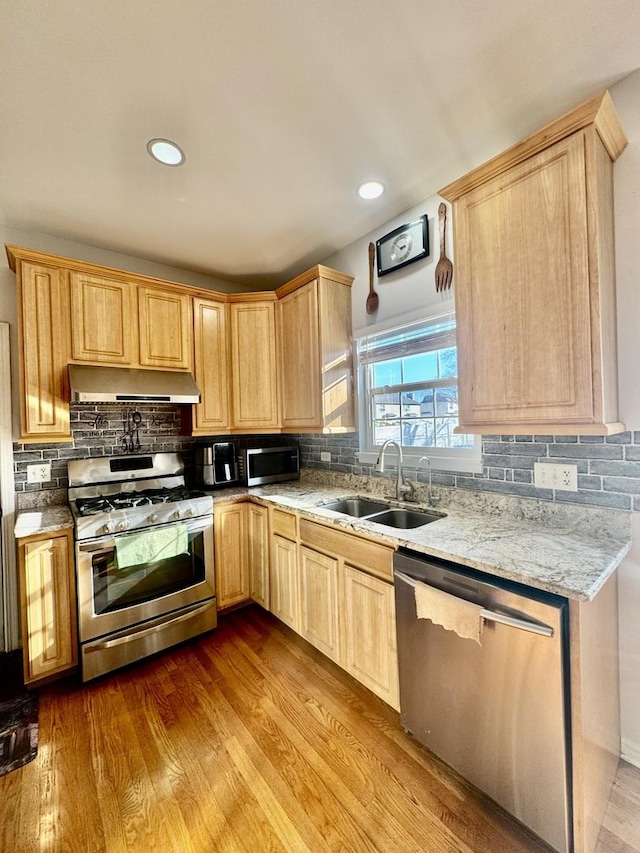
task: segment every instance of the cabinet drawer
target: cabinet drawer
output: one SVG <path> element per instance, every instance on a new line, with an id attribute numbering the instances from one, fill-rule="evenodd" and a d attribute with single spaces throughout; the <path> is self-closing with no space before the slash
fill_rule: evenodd
<path id="1" fill-rule="evenodd" d="M 292 541 L 297 541 L 297 516 L 291 513 L 274 509 L 271 516 L 271 528 L 272 534 L 279 535 Z"/>
<path id="2" fill-rule="evenodd" d="M 385 580 L 392 581 L 393 577 L 392 559 L 394 551 L 393 547 L 374 542 L 351 532 L 347 533 L 301 518 L 300 525 L 300 542 L 322 552 L 338 555 L 345 561 Z"/>

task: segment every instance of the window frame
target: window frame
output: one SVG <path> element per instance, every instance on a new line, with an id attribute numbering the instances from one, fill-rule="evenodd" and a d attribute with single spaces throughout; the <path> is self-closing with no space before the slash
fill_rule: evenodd
<path id="1" fill-rule="evenodd" d="M 374 431 L 372 399 L 374 392 L 380 393 L 381 388 L 390 393 L 400 393 L 442 387 L 458 386 L 458 376 L 438 378 L 424 382 L 410 382 L 372 388 L 367 377 L 373 373 L 372 366 L 376 361 L 375 357 L 363 355 L 364 349 L 372 339 L 378 339 L 379 349 L 386 351 L 385 339 L 399 336 L 413 327 L 418 330 L 423 329 L 428 340 L 428 329 L 444 323 L 450 318 L 455 322 L 455 314 L 451 311 L 441 314 L 430 315 L 404 322 L 398 320 L 384 328 L 363 330 L 362 334 L 354 337 L 354 363 L 356 367 L 359 423 L 359 451 L 356 456 L 361 463 L 374 464 L 378 457 L 381 446 L 374 443 Z M 406 469 L 417 468 L 420 457 L 428 456 L 434 470 L 474 474 L 483 472 L 481 452 L 481 436 L 472 434 L 473 448 L 431 447 L 402 445 L 403 464 Z M 429 347 L 404 354 L 408 355 L 448 348 L 450 344 L 439 347 Z M 387 357 L 377 361 L 390 360 L 395 356 L 387 353 Z M 404 357 L 400 351 L 395 357 Z"/>

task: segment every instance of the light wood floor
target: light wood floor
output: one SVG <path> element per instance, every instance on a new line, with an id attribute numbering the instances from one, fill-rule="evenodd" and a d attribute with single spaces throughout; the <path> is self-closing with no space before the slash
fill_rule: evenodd
<path id="1" fill-rule="evenodd" d="M 57 851 L 85 853 L 210 852 L 325 851 L 399 851 L 523 853 L 548 849 L 424 751 L 400 728 L 398 715 L 271 616 L 254 607 L 225 616 L 216 632 L 87 686 L 67 682 L 41 691 L 40 750 L 36 761 L 0 779 L 0 852 Z M 619 775 L 599 853 L 640 851 L 640 772 L 624 764 Z"/>

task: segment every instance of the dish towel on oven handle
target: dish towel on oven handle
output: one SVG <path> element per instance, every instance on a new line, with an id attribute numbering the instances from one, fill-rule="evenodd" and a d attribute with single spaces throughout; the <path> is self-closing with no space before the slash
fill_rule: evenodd
<path id="1" fill-rule="evenodd" d="M 118 568 L 122 569 L 137 565 L 171 559 L 189 551 L 188 528 L 181 524 L 171 524 L 157 529 L 131 533 L 121 537 L 116 537 L 115 546 Z"/>
<path id="2" fill-rule="evenodd" d="M 473 603 L 449 594 L 434 587 L 415 581 L 415 590 L 416 614 L 418 619 L 427 619 L 447 630 L 452 631 L 462 638 L 471 639 L 481 645 L 481 635 L 484 622 L 481 615 L 482 607 Z"/>

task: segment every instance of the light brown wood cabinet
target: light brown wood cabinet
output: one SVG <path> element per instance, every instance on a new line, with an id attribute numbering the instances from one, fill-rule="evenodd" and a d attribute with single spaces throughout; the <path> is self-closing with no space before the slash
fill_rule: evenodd
<path id="1" fill-rule="evenodd" d="M 139 286 L 137 291 L 138 295 L 138 315 L 140 342 L 140 362 L 141 366 L 169 369 L 191 369 L 193 357 L 192 340 L 192 331 L 193 325 L 191 295 L 162 288 L 149 286 Z"/>
<path id="2" fill-rule="evenodd" d="M 322 266 L 318 266 L 277 290 L 279 361 L 281 385 L 283 431 L 339 433 L 355 430 L 355 415 L 351 345 L 351 290 L 352 278 Z"/>
<path id="3" fill-rule="evenodd" d="M 76 598 L 72 530 L 65 530 L 58 533 L 35 535 L 18 540 L 19 579 L 21 610 L 21 637 L 23 653 L 25 684 L 60 675 L 74 668 L 77 664 Z"/>
<path id="4" fill-rule="evenodd" d="M 362 536 L 343 531 L 305 519 L 300 519 L 301 586 L 301 634 L 382 699 L 395 708 L 399 708 L 398 667 L 395 628 L 395 606 L 392 563 L 394 548 Z M 308 594 L 303 593 L 306 573 Z"/>
<path id="5" fill-rule="evenodd" d="M 72 356 L 74 361 L 130 366 L 138 363 L 138 337 L 136 291 L 135 285 L 129 282 L 101 277 L 87 273 L 71 271 L 70 276 Z"/>
<path id="6" fill-rule="evenodd" d="M 319 265 L 273 292 L 227 294 L 207 291 L 10 245 L 5 246 L 10 266 L 17 274 L 19 294 L 21 397 L 21 441 L 70 441 L 68 369 L 69 362 L 165 370 L 194 370 L 202 401 L 191 409 L 192 435 L 218 435 L 226 433 L 339 432 L 355 429 L 350 344 L 351 324 L 350 277 Z M 281 383 L 285 388 L 283 425 L 281 414 Z"/>
<path id="7" fill-rule="evenodd" d="M 278 618 L 294 630 L 299 632 L 299 603 L 297 518 L 295 514 L 271 508 L 269 512 L 270 516 L 271 556 L 270 567 L 270 610 Z"/>
<path id="8" fill-rule="evenodd" d="M 232 504 L 216 505 L 214 509 L 214 537 L 216 594 L 218 610 L 249 600 L 249 572 L 247 538 L 247 505 L 244 501 Z"/>
<path id="9" fill-rule="evenodd" d="M 192 435 L 208 435 L 224 433 L 230 429 L 228 338 L 228 307 L 226 303 L 215 300 L 197 297 L 193 300 L 194 320 L 194 375 L 196 383 L 201 392 L 201 402 L 193 407 L 193 422 Z"/>
<path id="10" fill-rule="evenodd" d="M 349 673 L 394 708 L 399 709 L 399 690 L 394 591 L 393 585 L 345 563 L 341 607 L 343 642 L 342 665 Z"/>
<path id="11" fill-rule="evenodd" d="M 232 428 L 237 431 L 271 432 L 279 427 L 279 411 L 277 373 L 275 298 L 235 302 L 230 305 L 231 329 L 232 418 Z"/>
<path id="12" fill-rule="evenodd" d="M 299 633 L 309 642 L 334 661 L 340 662 L 338 586 L 338 558 L 320 553 L 301 544 L 299 552 L 300 614 Z"/>
<path id="13" fill-rule="evenodd" d="M 269 577 L 269 531 L 268 512 L 267 508 L 253 503 L 247 503 L 247 527 L 250 597 L 264 608 L 268 610 L 270 600 Z"/>
<path id="14" fill-rule="evenodd" d="M 605 92 L 442 190 L 441 195 L 453 203 L 456 311 L 459 367 L 459 433 L 573 434 L 607 434 L 622 431 L 625 425 L 618 422 L 613 224 L 612 164 L 627 144 L 610 98 Z"/>
<path id="15" fill-rule="evenodd" d="M 68 369 L 70 351 L 69 288 L 66 273 L 59 268 L 37 263 L 22 263 L 18 271 L 18 294 L 21 394 L 21 442 L 70 440 Z"/>

